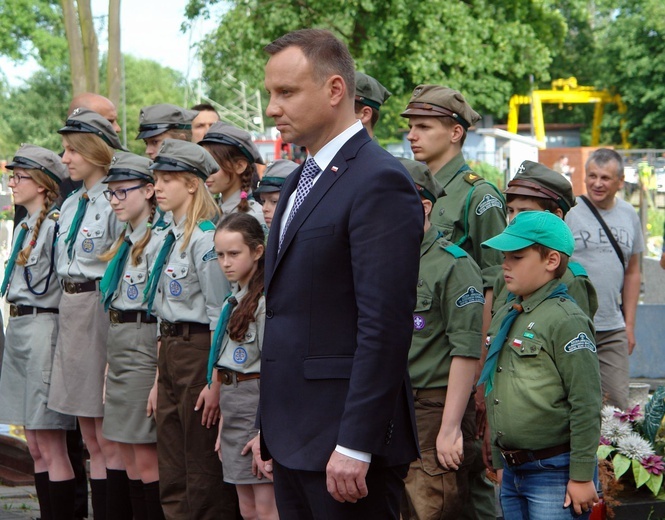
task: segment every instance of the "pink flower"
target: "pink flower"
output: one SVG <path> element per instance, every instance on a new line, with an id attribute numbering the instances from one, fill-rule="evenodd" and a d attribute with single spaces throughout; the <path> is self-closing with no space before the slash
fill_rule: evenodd
<path id="1" fill-rule="evenodd" d="M 638 403 L 634 408 L 623 411 L 615 411 L 614 416 L 618 418 L 622 422 L 634 422 L 638 420 L 638 419 L 642 417 L 642 413 L 640 411 L 640 406 Z"/>
<path id="2" fill-rule="evenodd" d="M 601 435 L 599 444 L 602 445 L 609 445 L 611 446 L 612 444 L 608 439 L 602 436 Z"/>
<path id="3" fill-rule="evenodd" d="M 651 455 L 641 460 L 641 464 L 648 472 L 655 475 L 659 475 L 665 472 L 665 464 L 663 461 L 663 457 L 658 455 Z"/>

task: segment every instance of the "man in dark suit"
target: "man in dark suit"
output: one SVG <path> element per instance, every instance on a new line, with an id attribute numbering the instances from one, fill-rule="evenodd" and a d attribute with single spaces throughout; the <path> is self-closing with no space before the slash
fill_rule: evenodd
<path id="1" fill-rule="evenodd" d="M 286 180 L 274 217 L 266 254 L 266 326 L 262 355 L 260 407 L 261 453 L 265 461 L 272 458 L 277 503 L 281 518 L 296 519 L 378 519 L 399 518 L 399 503 L 409 462 L 418 458 L 411 387 L 407 373 L 407 356 L 412 334 L 423 217 L 422 205 L 409 175 L 396 160 L 371 140 L 354 114 L 354 64 L 347 48 L 328 31 L 305 29 L 285 35 L 264 48 L 270 56 L 265 73 L 265 85 L 271 99 L 266 111 L 286 142 L 308 147 L 308 160 Z"/>

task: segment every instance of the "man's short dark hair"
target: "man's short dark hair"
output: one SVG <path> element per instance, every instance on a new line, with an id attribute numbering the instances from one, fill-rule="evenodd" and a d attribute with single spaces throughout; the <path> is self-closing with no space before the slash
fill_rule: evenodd
<path id="1" fill-rule="evenodd" d="M 355 94 L 355 65 L 346 45 L 333 35 L 330 31 L 317 29 L 302 29 L 285 34 L 266 46 L 264 50 L 272 56 L 292 46 L 298 47 L 312 65 L 315 78 L 323 84 L 331 75 L 340 75 L 346 84 L 347 96 L 353 98 Z"/>
<path id="2" fill-rule="evenodd" d="M 622 157 L 614 150 L 606 148 L 600 148 L 591 153 L 591 154 L 588 158 L 585 165 L 585 170 L 588 170 L 589 165 L 592 163 L 602 167 L 611 162 L 616 162 L 616 171 L 619 179 L 624 179 L 624 167 Z"/>
<path id="3" fill-rule="evenodd" d="M 219 118 L 219 115 L 215 108 L 210 104 L 206 103 L 200 103 L 202 104 L 198 104 L 191 107 L 191 110 L 195 110 L 200 112 L 203 111 L 210 111 L 216 113 Z"/>

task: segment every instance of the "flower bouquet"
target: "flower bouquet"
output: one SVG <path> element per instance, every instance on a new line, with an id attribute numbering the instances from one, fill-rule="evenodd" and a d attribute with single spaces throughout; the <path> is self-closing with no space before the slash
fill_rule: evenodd
<path id="1" fill-rule="evenodd" d="M 659 387 L 642 412 L 640 405 L 626 411 L 607 405 L 602 409 L 601 441 L 597 452 L 601 468 L 608 465 L 605 460 L 610 461 L 615 480 L 622 482 L 624 489 L 638 489 L 645 486 L 657 497 L 663 485 L 663 475 L 665 471 L 665 462 L 662 457 L 665 452 L 665 426 L 662 421 L 665 414 L 665 387 Z M 605 489 L 606 497 L 609 489 Z M 609 486 L 615 489 L 621 489 L 613 486 Z"/>

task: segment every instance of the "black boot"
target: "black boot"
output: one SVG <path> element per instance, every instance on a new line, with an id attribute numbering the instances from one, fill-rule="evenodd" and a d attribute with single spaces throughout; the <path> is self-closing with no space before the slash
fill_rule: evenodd
<path id="1" fill-rule="evenodd" d="M 107 487 L 107 479 L 94 479 L 90 478 L 91 498 L 94 520 L 106 520 Z"/>
<path id="2" fill-rule="evenodd" d="M 38 473 L 35 473 L 34 477 L 35 487 L 39 503 L 41 520 L 53 520 L 49 489 L 49 481 L 48 472 L 42 472 Z"/>
<path id="3" fill-rule="evenodd" d="M 132 520 L 133 518 L 129 487 L 129 480 L 126 471 L 122 470 L 112 470 L 107 468 L 107 507 L 106 511 L 108 520 Z"/>
<path id="4" fill-rule="evenodd" d="M 159 487 L 159 481 L 144 484 L 144 489 L 145 503 L 147 514 L 147 520 L 166 520 L 161 505 Z"/>
<path id="5" fill-rule="evenodd" d="M 143 482 L 139 479 L 135 480 L 129 478 L 129 495 L 130 497 L 134 520 L 147 520 L 147 513 L 145 501 L 144 486 Z"/>
<path id="6" fill-rule="evenodd" d="M 76 482 L 75 517 L 77 520 L 81 520 L 88 517 L 88 480 L 85 461 L 84 448 L 80 428 L 77 420 L 77 428 L 74 430 L 69 430 L 66 435 L 68 455 L 74 471 Z"/>
<path id="7" fill-rule="evenodd" d="M 73 520 L 75 513 L 76 490 L 77 484 L 76 479 L 62 481 L 49 481 L 50 498 L 53 520 Z"/>

